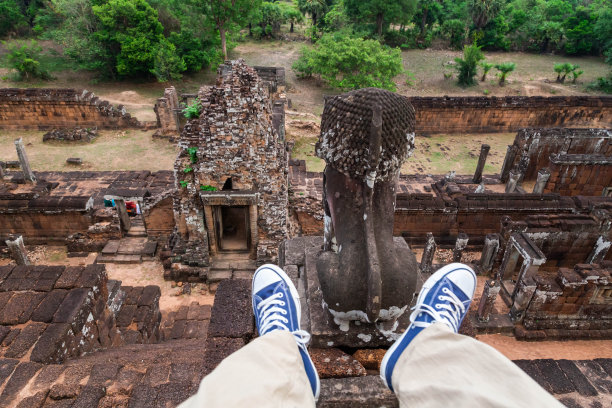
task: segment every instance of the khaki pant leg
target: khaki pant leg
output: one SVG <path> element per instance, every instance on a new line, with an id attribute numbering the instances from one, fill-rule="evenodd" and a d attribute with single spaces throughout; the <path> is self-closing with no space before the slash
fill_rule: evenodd
<path id="1" fill-rule="evenodd" d="M 491 347 L 472 338 L 454 333 L 444 324 L 438 323 L 430 326 L 417 335 L 400 357 L 394 370 L 392 378 L 392 384 L 402 407 L 506 407 L 510 408 L 529 407 L 564 407 L 512 362 L 496 350 Z"/>
<path id="2" fill-rule="evenodd" d="M 295 339 L 291 333 L 284 331 L 274 331 L 258 338 L 223 360 L 218 367 L 202 380 L 197 394 L 182 403 L 178 408 L 249 407 L 315 407 L 314 398 Z"/>

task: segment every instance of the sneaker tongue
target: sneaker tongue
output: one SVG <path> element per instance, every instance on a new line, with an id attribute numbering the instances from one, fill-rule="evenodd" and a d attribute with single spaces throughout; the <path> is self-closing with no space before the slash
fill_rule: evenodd
<path id="1" fill-rule="evenodd" d="M 257 292 L 257 295 L 264 299 L 269 297 L 270 296 L 279 291 L 279 290 L 276 289 L 283 289 L 278 287 L 282 286 L 282 282 L 278 283 L 279 282 L 275 282 L 261 289 Z"/>

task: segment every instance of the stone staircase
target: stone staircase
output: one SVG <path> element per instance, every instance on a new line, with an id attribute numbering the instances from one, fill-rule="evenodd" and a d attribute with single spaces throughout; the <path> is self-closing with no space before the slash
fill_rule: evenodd
<path id="1" fill-rule="evenodd" d="M 141 237 L 127 236 L 119 240 L 110 240 L 103 249 L 101 253 L 96 259 L 97 264 L 98 263 L 138 264 L 143 261 L 154 260 L 157 247 L 157 242 L 153 241 L 149 241 L 147 237 Z"/>
<path id="2" fill-rule="evenodd" d="M 234 278 L 237 279 L 251 279 L 255 270 L 257 269 L 256 261 L 248 258 L 248 253 L 221 253 L 212 258 L 208 274 L 208 282 L 217 282 L 226 279 Z"/>

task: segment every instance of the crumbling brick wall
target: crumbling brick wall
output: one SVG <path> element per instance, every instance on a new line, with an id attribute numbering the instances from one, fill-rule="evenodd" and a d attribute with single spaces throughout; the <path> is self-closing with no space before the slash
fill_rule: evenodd
<path id="1" fill-rule="evenodd" d="M 605 262 L 601 265 L 578 264 L 573 268 L 560 268 L 557 273 L 539 274 L 535 277 L 537 287 L 523 321 L 524 331 L 519 328 L 516 332 L 519 338 L 535 339 L 554 338 L 565 339 L 588 338 L 612 338 L 612 270 L 610 262 Z"/>
<path id="2" fill-rule="evenodd" d="M 127 344 L 157 342 L 159 338 L 159 323 L 161 319 L 159 308 L 160 288 L 156 286 L 138 287 L 121 287 L 119 281 L 108 281 L 104 265 L 83 266 L 18 266 L 12 265 L 0 266 L 0 356 L 7 358 L 27 359 L 39 363 L 59 363 L 95 350 Z"/>
<path id="3" fill-rule="evenodd" d="M 568 196 L 585 195 L 601 196 L 606 188 L 612 188 L 612 159 L 610 155 L 606 156 L 598 154 L 585 155 L 579 154 L 560 154 L 556 155 L 551 155 L 549 169 L 551 175 L 543 192 L 553 192 Z"/>
<path id="4" fill-rule="evenodd" d="M 608 128 L 612 127 L 612 96 L 569 96 L 535 97 L 512 96 L 502 97 L 445 97 L 411 97 L 410 101 L 416 112 L 416 134 L 459 133 L 480 133 L 513 132 L 523 128 L 571 127 Z"/>
<path id="5" fill-rule="evenodd" d="M 92 93 L 86 90 L 38 88 L 19 89 L 15 88 L 0 89 L 0 129 L 22 129 L 47 130 L 55 128 L 94 127 L 102 129 L 111 129 L 140 127 L 139 121 L 128 113 L 122 105 L 114 106 L 108 102 L 101 100 Z"/>
<path id="6" fill-rule="evenodd" d="M 536 180 L 538 171 L 550 165 L 550 157 L 554 154 L 590 154 L 612 156 L 612 132 L 608 129 L 582 129 L 560 128 L 526 128 L 518 131 L 512 146 L 508 150 L 501 174 L 501 180 L 507 180 L 508 172 L 514 169 L 523 175 L 524 180 Z"/>
<path id="7" fill-rule="evenodd" d="M 93 200 L 89 197 L 79 196 L 40 196 L 35 192 L 19 194 L 8 191 L 1 195 L 2 186 L 0 184 L 0 237 L 15 234 L 24 236 L 28 244 L 64 243 L 68 236 L 75 233 L 87 233 L 90 226 L 94 224 Z"/>

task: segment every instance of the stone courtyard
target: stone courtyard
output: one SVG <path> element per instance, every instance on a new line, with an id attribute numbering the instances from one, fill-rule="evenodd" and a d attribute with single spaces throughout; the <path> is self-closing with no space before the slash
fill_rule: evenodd
<path id="1" fill-rule="evenodd" d="M 251 308 L 250 279 L 258 264 L 277 262 L 295 282 L 303 304 L 302 326 L 316 335 L 309 349 L 322 379 L 320 407 L 397 406 L 397 400 L 378 378 L 378 369 L 388 341 L 361 332 L 350 342 L 320 324 L 321 319 L 333 320 L 326 309 L 312 307 L 320 288 L 312 258 L 325 246 L 324 173 L 307 171 L 305 162 L 290 157 L 291 145 L 285 138 L 285 109 L 287 105 L 283 68 L 250 67 L 240 60 L 220 65 L 216 86 L 202 87 L 197 95 L 179 94 L 169 87 L 155 105 L 156 122 L 144 123 L 84 90 L 0 89 L 0 129 L 40 129 L 67 132 L 88 127 L 123 129 L 156 128 L 154 136 L 179 145 L 173 170 L 44 172 L 29 166 L 26 147 L 19 139 L 15 143 L 19 161 L 0 161 L 0 407 L 173 407 L 196 392 L 199 382 L 227 356 L 257 337 Z M 612 97 L 524 97 L 408 98 L 414 109 L 416 138 L 448 131 L 516 132 L 514 143 L 508 147 L 500 175 L 483 173 L 490 147 L 483 144 L 475 174 L 400 174 L 393 209 L 393 241 L 416 254 L 419 283 L 448 262 L 467 262 L 478 274 L 478 290 L 460 332 L 496 347 L 567 407 L 603 407 L 612 405 L 612 113 Z M 180 114 L 182 102 L 200 102 L 200 117 L 185 120 Z M 39 249 L 59 248 L 59 256 L 34 256 Z"/>

